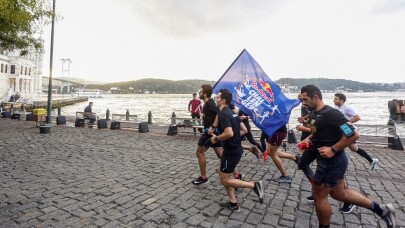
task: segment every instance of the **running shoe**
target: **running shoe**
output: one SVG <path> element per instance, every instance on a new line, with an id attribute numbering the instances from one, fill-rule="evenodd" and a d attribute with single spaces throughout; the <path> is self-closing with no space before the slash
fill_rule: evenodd
<path id="1" fill-rule="evenodd" d="M 295 158 L 297 158 L 293 161 L 297 164 L 298 168 L 298 170 L 301 170 L 299 166 L 299 164 L 301 160 L 302 156 L 300 155 L 296 155 Z"/>
<path id="2" fill-rule="evenodd" d="M 258 160 L 259 158 L 259 152 L 260 150 L 256 147 L 258 146 L 252 146 L 251 148 L 251 152 L 255 155 Z"/>
<path id="3" fill-rule="evenodd" d="M 375 171 L 377 168 L 377 167 L 379 160 L 375 158 L 371 160 L 373 161 L 370 163 L 371 167 L 371 171 Z"/>
<path id="4" fill-rule="evenodd" d="M 199 177 L 192 181 L 192 184 L 196 185 L 200 185 L 203 184 L 208 183 L 208 178 L 204 179 L 200 176 Z"/>
<path id="5" fill-rule="evenodd" d="M 348 214 L 352 212 L 356 207 L 356 205 L 348 203 L 344 203 L 342 208 L 339 208 L 339 210 L 341 213 Z"/>
<path id="6" fill-rule="evenodd" d="M 256 181 L 254 185 L 254 190 L 257 195 L 258 195 L 260 203 L 263 204 L 264 193 L 262 181 L 260 180 L 261 181 Z"/>
<path id="7" fill-rule="evenodd" d="M 276 182 L 281 183 L 290 183 L 292 182 L 292 178 L 289 176 L 281 176 L 278 178 L 273 180 Z"/>
<path id="8" fill-rule="evenodd" d="M 269 151 L 265 151 L 263 154 L 263 160 L 266 161 L 267 160 L 268 152 Z"/>
<path id="9" fill-rule="evenodd" d="M 239 212 L 240 212 L 240 204 L 238 203 L 234 206 L 233 207 L 229 201 L 227 202 L 218 204 L 223 208 L 226 208 L 232 211 Z"/>
<path id="10" fill-rule="evenodd" d="M 383 219 L 386 223 L 388 228 L 396 228 L 400 226 L 397 226 L 396 215 L 394 206 L 391 204 L 385 204 L 387 205 L 383 205 L 383 206 L 387 212 L 382 217 Z"/>
<path id="11" fill-rule="evenodd" d="M 308 202 L 314 202 L 314 199 L 312 195 L 306 198 Z"/>

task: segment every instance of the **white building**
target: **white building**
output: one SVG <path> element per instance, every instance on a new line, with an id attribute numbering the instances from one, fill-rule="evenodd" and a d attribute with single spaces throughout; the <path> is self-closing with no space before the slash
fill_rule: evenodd
<path id="1" fill-rule="evenodd" d="M 18 50 L 10 52 L 0 49 L 0 97 L 1 101 L 8 101 L 11 95 L 18 92 L 22 98 L 30 98 L 41 94 L 42 84 L 43 61 L 44 49 L 37 49 L 30 50 L 28 54 L 24 56 L 20 56 L 20 51 Z M 43 40 L 40 41 L 44 44 Z"/>

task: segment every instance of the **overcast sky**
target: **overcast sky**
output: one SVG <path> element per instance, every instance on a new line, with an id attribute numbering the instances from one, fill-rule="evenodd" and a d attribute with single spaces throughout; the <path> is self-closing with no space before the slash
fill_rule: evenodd
<path id="1" fill-rule="evenodd" d="M 74 0 L 64 1 L 56 0 L 57 13 L 64 18 L 55 24 L 55 38 L 53 75 L 58 78 L 62 73 L 61 58 L 71 58 L 70 76 L 106 82 L 135 80 L 143 78 L 184 79 L 200 79 L 217 80 L 245 47 L 263 68 L 273 81 L 283 77 L 302 78 L 311 78 L 315 77 L 347 79 L 364 82 L 390 82 L 405 81 L 405 0 L 213 0 Z M 44 65 L 44 75 L 49 75 L 50 26 L 44 32 L 43 37 L 46 42 L 46 51 Z"/>

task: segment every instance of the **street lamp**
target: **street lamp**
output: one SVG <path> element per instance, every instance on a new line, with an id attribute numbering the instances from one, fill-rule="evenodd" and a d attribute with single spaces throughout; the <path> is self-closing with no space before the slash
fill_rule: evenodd
<path id="1" fill-rule="evenodd" d="M 55 1 L 57 0 L 53 0 L 52 20 L 51 34 L 51 38 L 50 57 L 50 65 L 49 78 L 48 91 L 47 110 L 47 119 L 46 121 L 50 126 L 51 122 L 51 118 L 52 98 L 52 76 L 53 58 L 53 54 L 54 38 L 54 34 L 55 14 Z"/>

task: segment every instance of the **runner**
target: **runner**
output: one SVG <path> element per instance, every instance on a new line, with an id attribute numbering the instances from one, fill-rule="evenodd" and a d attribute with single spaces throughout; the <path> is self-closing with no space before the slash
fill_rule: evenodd
<path id="1" fill-rule="evenodd" d="M 291 154 L 278 151 L 278 149 L 282 144 L 287 134 L 287 129 L 285 125 L 284 125 L 274 132 L 272 136 L 267 139 L 267 148 L 265 152 L 263 154 L 263 159 L 266 160 L 268 155 L 270 156 L 273 162 L 281 173 L 280 177 L 274 180 L 275 181 L 279 183 L 291 183 L 292 179 L 287 173 L 280 158 L 284 158 L 289 159 L 294 161 L 298 161 L 297 157 Z"/>
<path id="2" fill-rule="evenodd" d="M 328 195 L 337 200 L 354 204 L 361 207 L 367 208 L 380 216 L 387 223 L 387 227 L 397 227 L 397 223 L 395 215 L 395 209 L 392 204 L 381 205 L 372 201 L 357 191 L 346 189 L 344 183 L 344 177 L 348 164 L 348 158 L 343 149 L 352 144 L 358 137 L 358 133 L 347 119 L 337 110 L 324 104 L 322 100 L 322 95 L 319 89 L 312 85 L 308 85 L 301 88 L 302 104 L 312 111 L 311 116 L 311 128 L 313 133 L 304 141 L 308 146 L 311 140 L 314 148 L 309 151 L 317 154 L 317 166 L 312 187 L 312 191 L 315 201 L 315 206 L 320 228 L 328 228 L 330 224 L 330 220 L 332 212 L 328 199 Z M 308 152 L 308 149 L 304 154 Z"/>
<path id="3" fill-rule="evenodd" d="M 349 120 L 349 122 L 354 123 L 360 120 L 360 116 L 349 106 L 345 104 L 346 100 L 346 96 L 344 94 L 340 93 L 336 93 L 333 101 L 335 105 L 335 108 L 339 110 L 345 117 L 345 118 Z M 376 170 L 378 163 L 379 160 L 375 158 L 371 158 L 367 152 L 357 146 L 355 142 L 349 146 L 350 150 L 353 152 L 357 153 L 361 156 L 365 158 L 370 164 L 371 168 L 370 166 L 371 171 L 372 171 Z"/>
<path id="4" fill-rule="evenodd" d="M 212 144 L 214 144 L 221 140 L 224 144 L 224 149 L 219 172 L 220 183 L 224 186 L 230 202 L 220 203 L 221 207 L 230 209 L 230 210 L 240 212 L 240 206 L 236 199 L 234 192 L 234 188 L 248 188 L 253 189 L 258 196 L 261 204 L 262 204 L 264 195 L 262 181 L 255 181 L 247 182 L 237 179 L 232 179 L 231 176 L 240 160 L 243 153 L 243 149 L 241 145 L 241 131 L 248 131 L 236 114 L 232 112 L 228 106 L 231 102 L 232 98 L 232 94 L 226 89 L 221 89 L 216 97 L 216 105 L 221 110 L 218 115 L 218 128 L 221 133 L 217 136 L 215 135 L 210 139 Z"/>
<path id="5" fill-rule="evenodd" d="M 216 107 L 215 101 L 211 97 L 213 91 L 212 86 L 207 84 L 203 84 L 199 92 L 199 98 L 204 101 L 203 110 L 203 122 L 205 131 L 201 136 L 198 142 L 196 153 L 200 170 L 200 176 L 196 179 L 191 182 L 195 185 L 200 185 L 208 182 L 208 178 L 206 175 L 206 159 L 204 153 L 211 147 L 213 148 L 218 158 L 221 159 L 222 155 L 222 142 L 211 143 L 210 139 L 211 135 L 215 128 L 213 125 L 217 116 L 220 108 Z"/>

